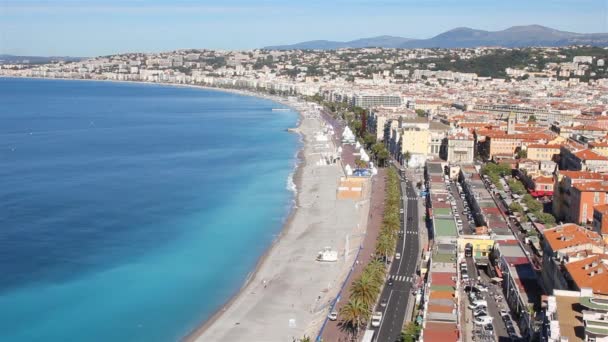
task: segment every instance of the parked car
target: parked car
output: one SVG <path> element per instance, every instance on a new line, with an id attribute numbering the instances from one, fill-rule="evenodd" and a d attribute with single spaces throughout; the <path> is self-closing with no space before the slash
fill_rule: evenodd
<path id="1" fill-rule="evenodd" d="M 400 253 L 396 253 L 395 255 L 395 259 L 398 260 L 401 258 L 401 254 Z"/>
<path id="2" fill-rule="evenodd" d="M 486 326 L 484 325 L 491 324 L 493 320 L 494 319 L 490 316 L 480 316 L 482 317 L 477 317 L 473 320 L 474 324 L 479 325 Z"/>
<path id="3" fill-rule="evenodd" d="M 387 303 L 387 299 L 382 299 L 380 303 L 381 308 L 382 307 L 386 307 Z"/>
<path id="4" fill-rule="evenodd" d="M 334 321 L 336 321 L 338 317 L 338 312 L 334 310 L 332 311 L 328 314 L 328 316 L 329 320 Z"/>
<path id="5" fill-rule="evenodd" d="M 476 300 L 468 306 L 471 309 L 476 309 L 482 307 L 487 308 L 487 301 L 485 300 Z"/>
<path id="6" fill-rule="evenodd" d="M 488 292 L 488 287 L 482 284 L 478 284 L 476 287 L 479 291 L 484 292 Z"/>
<path id="7" fill-rule="evenodd" d="M 488 316 L 488 312 L 485 310 L 478 310 L 480 311 L 475 311 L 473 314 L 474 317 Z"/>

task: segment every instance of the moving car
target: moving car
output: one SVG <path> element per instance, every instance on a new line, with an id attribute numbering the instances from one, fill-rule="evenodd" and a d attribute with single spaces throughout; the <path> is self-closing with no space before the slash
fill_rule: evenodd
<path id="1" fill-rule="evenodd" d="M 401 258 L 401 254 L 400 253 L 396 253 L 395 255 L 395 259 L 398 260 Z"/>

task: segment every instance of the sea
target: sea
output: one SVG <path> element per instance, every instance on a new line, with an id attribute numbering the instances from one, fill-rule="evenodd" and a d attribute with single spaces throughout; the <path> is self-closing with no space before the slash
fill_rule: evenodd
<path id="1" fill-rule="evenodd" d="M 219 310 L 242 286 L 262 255 L 277 237 L 293 205 L 294 197 L 291 176 L 297 163 L 300 137 L 285 130 L 297 125 L 299 118 L 295 111 L 271 111 L 285 106 L 263 99 L 212 90 L 145 84 L 85 81 L 0 78 L 0 341 L 18 342 L 23 341 L 178 341 Z"/>

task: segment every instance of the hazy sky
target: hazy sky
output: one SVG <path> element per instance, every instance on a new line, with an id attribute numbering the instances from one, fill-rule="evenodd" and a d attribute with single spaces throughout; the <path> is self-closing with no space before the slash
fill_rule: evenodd
<path id="1" fill-rule="evenodd" d="M 452 28 L 462 26 L 490 30 L 499 30 L 515 25 L 538 24 L 568 31 L 583 32 L 607 32 L 607 14 L 608 0 L 339 0 L 150 0 L 36 0 L 0 0 L 0 53 L 24 55 L 56 55 L 91 56 L 134 51 L 146 52 L 188 48 L 245 49 L 317 39 L 346 40 L 387 34 L 413 38 L 428 38 Z"/>

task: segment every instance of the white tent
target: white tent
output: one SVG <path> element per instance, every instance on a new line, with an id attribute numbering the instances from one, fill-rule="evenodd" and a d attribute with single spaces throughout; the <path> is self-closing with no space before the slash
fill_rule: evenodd
<path id="1" fill-rule="evenodd" d="M 361 154 L 360 156 L 361 160 L 365 162 L 369 162 L 370 160 L 370 158 L 367 153 L 363 150 L 361 150 Z"/>
<path id="2" fill-rule="evenodd" d="M 349 167 L 351 166 L 347 164 L 345 167 L 345 171 L 346 175 L 347 175 L 349 176 L 353 174 L 353 171 L 351 167 Z"/>

